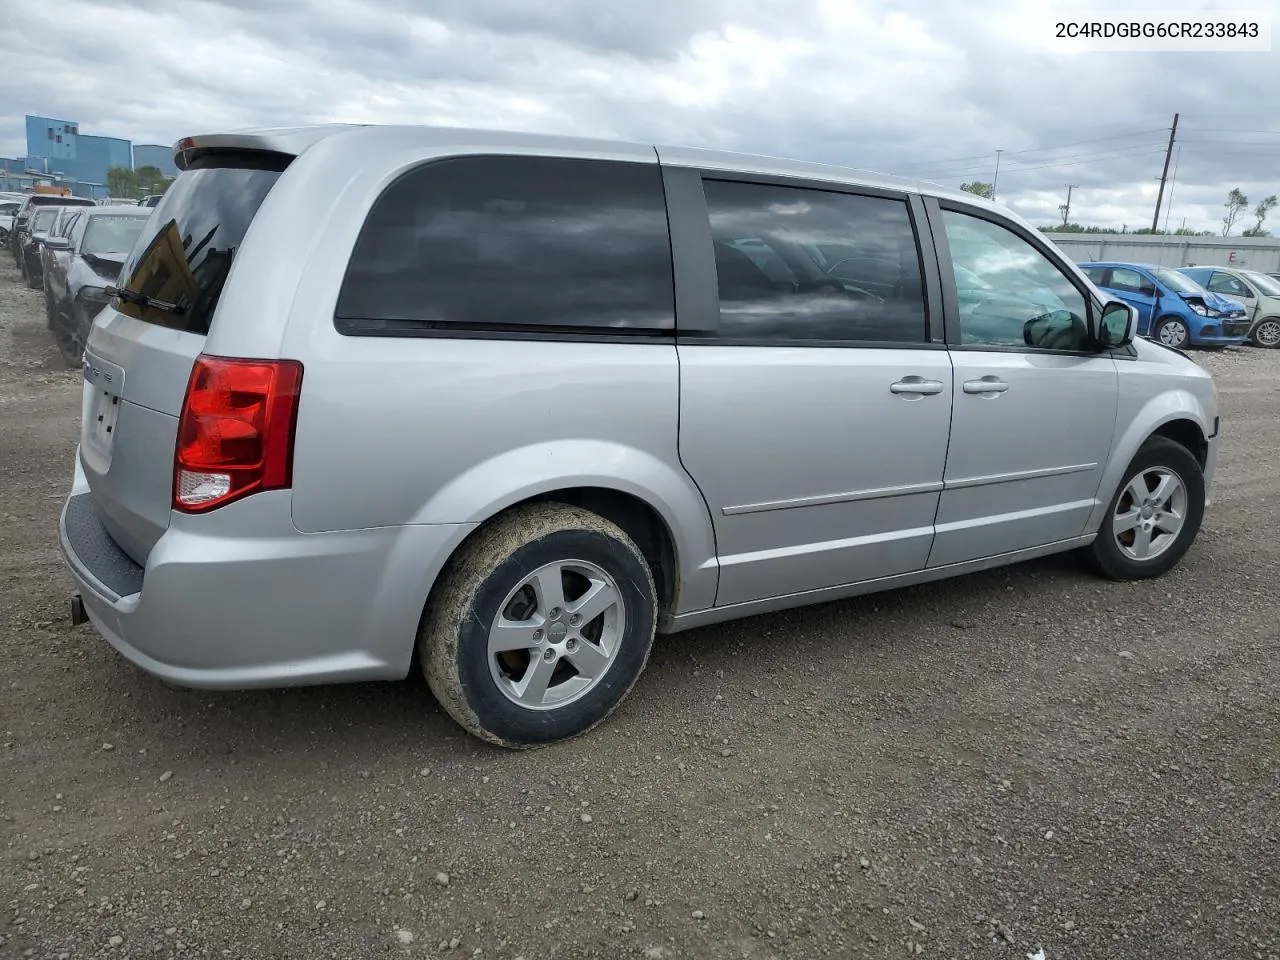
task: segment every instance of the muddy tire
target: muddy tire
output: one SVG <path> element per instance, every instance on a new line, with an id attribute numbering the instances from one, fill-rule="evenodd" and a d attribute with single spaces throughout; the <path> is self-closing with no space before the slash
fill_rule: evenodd
<path id="1" fill-rule="evenodd" d="M 444 709 L 468 732 L 488 742 L 515 749 L 542 746 L 581 735 L 600 723 L 623 701 L 642 672 L 652 646 L 657 616 L 656 590 L 650 569 L 637 545 L 615 524 L 589 511 L 563 504 L 538 503 L 512 509 L 476 532 L 447 563 L 428 602 L 418 639 L 419 658 L 429 686 Z"/>

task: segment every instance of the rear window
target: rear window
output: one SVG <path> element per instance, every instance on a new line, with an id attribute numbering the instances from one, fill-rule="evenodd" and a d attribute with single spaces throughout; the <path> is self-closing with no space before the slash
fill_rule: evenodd
<path id="1" fill-rule="evenodd" d="M 79 251 L 83 254 L 100 256 L 113 254 L 124 255 L 131 251 L 144 226 L 150 219 L 146 216 L 90 216 Z"/>
<path id="2" fill-rule="evenodd" d="M 541 157 L 468 157 L 430 163 L 401 176 L 375 203 L 356 243 L 337 304 L 336 327 L 345 334 L 410 333 L 415 330 L 602 331 L 623 334 L 670 332 L 674 327 L 674 295 L 670 244 L 661 174 L 657 164 Z"/>
<path id="3" fill-rule="evenodd" d="M 226 156 L 210 155 L 198 160 L 178 176 L 144 224 L 120 275 L 129 290 L 176 304 L 183 310 L 179 313 L 117 300 L 114 307 L 121 312 L 148 322 L 206 336 L 231 263 L 257 211 L 289 160 L 276 155 L 236 155 Z"/>

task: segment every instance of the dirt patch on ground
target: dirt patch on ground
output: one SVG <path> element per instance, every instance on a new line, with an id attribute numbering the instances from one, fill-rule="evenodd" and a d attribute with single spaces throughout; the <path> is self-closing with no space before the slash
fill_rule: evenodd
<path id="1" fill-rule="evenodd" d="M 933 585 L 660 638 L 631 700 L 589 736 L 554 749 L 509 754 L 462 735 L 415 676 L 402 683 L 232 694 L 177 691 L 143 675 L 66 617 L 67 579 L 56 546 L 56 517 L 70 481 L 80 395 L 78 372 L 62 369 L 44 328 L 42 303 L 0 256 L 0 648 L 4 660 L 0 719 L 0 957 L 364 957 L 608 958 L 1023 957 L 1043 947 L 1047 958 L 1280 958 L 1280 624 L 1274 590 L 1280 568 L 1280 351 L 1233 350 L 1201 358 L 1217 373 L 1226 432 L 1212 506 L 1197 544 L 1179 569 L 1158 582 L 1124 586 L 1093 580 L 1062 557 Z"/>

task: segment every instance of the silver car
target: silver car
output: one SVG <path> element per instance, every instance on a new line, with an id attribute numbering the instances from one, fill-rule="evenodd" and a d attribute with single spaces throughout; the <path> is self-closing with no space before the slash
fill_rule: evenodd
<path id="1" fill-rule="evenodd" d="M 1218 451 L 1219 419 L 1211 377 L 1182 353 L 1135 337 L 1132 309 L 1104 297 L 1036 228 L 971 194 L 825 166 L 690 149 L 465 130 L 340 125 L 190 137 L 174 147 L 180 174 L 156 207 L 91 330 L 84 352 L 83 428 L 59 537 L 78 591 L 71 606 L 132 663 L 179 686 L 233 688 L 404 678 L 416 661 L 442 706 L 469 732 L 505 747 L 532 747 L 583 733 L 616 709 L 643 670 L 655 634 L 929 581 L 1071 549 L 1114 580 L 1156 578 L 1180 561 L 1199 531 Z"/>

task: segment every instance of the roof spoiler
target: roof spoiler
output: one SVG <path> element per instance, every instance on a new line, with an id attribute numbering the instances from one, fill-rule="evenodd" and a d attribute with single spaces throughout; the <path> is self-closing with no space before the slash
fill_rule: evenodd
<path id="1" fill-rule="evenodd" d="M 265 128 L 190 136 L 177 141 L 173 147 L 175 164 L 181 170 L 186 170 L 199 157 L 213 153 L 273 154 L 276 158 L 292 159 L 317 142 L 330 136 L 366 125 L 354 124 L 326 124 L 291 128 Z"/>

